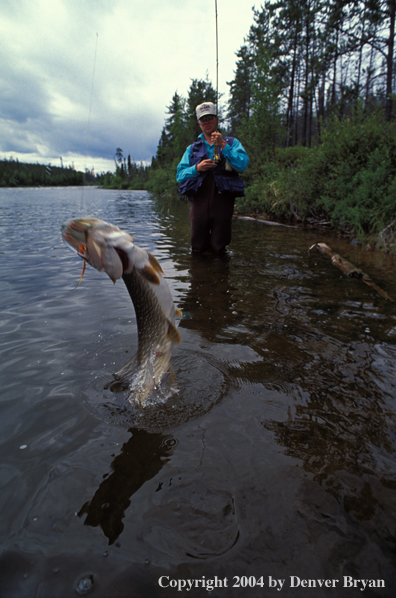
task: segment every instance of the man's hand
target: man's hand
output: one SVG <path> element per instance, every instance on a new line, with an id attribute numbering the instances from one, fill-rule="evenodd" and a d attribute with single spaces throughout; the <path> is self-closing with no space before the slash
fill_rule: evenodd
<path id="1" fill-rule="evenodd" d="M 202 160 L 199 164 L 196 165 L 196 170 L 199 172 L 204 172 L 211 169 L 215 167 L 216 165 L 214 161 L 209 159 L 204 159 L 206 160 Z"/>
<path id="2" fill-rule="evenodd" d="M 220 132 L 213 132 L 211 136 L 211 143 L 220 148 L 223 149 L 227 144 L 226 140 L 225 140 Z"/>

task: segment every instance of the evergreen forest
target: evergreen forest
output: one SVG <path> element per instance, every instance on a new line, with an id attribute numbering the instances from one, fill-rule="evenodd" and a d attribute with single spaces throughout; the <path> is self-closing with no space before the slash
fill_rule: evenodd
<path id="1" fill-rule="evenodd" d="M 55 167 L 50 164 L 46 165 L 19 162 L 19 160 L 9 159 L 11 160 L 0 160 L 0 187 L 61 186 L 75 186 L 94 183 L 95 179 L 94 174 L 87 169 L 85 173 L 75 170 L 72 166 L 64 167 Z"/>

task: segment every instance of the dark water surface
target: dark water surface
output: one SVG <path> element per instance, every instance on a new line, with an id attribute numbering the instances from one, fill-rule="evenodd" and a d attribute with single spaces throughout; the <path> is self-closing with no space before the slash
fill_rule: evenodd
<path id="1" fill-rule="evenodd" d="M 228 257 L 190 258 L 188 208 L 182 201 L 154 200 L 145 192 L 48 189 L 0 189 L 1 322 L 0 481 L 1 528 L 0 595 L 4 598 L 59 598 L 86 595 L 107 598 L 190 596 L 248 597 L 271 596 L 395 596 L 396 582 L 396 405 L 396 304 L 387 302 L 360 281 L 347 279 L 320 254 L 308 256 L 309 246 L 323 240 L 362 269 L 396 299 L 395 263 L 391 257 L 365 252 L 333 236 L 236 219 Z M 118 397 L 107 388 L 113 374 L 135 353 L 137 341 L 134 310 L 121 280 L 114 286 L 106 276 L 89 267 L 77 290 L 82 263 L 61 241 L 60 226 L 65 219 L 86 215 L 105 219 L 134 234 L 137 244 L 153 252 L 163 267 L 177 305 L 184 313 L 180 326 L 182 341 L 172 357 L 180 392 L 164 404 L 125 414 L 117 406 Z M 327 580 L 336 587 L 303 586 L 303 580 Z M 199 587 L 180 592 L 175 584 L 190 579 Z M 371 587 L 342 587 L 356 580 L 371 580 Z M 275 580 L 285 580 L 282 589 L 274 586 Z M 216 575 L 218 588 L 208 592 Z"/>

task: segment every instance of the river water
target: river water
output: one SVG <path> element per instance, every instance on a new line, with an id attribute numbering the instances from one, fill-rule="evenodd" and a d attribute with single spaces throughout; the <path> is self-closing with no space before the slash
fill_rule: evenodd
<path id="1" fill-rule="evenodd" d="M 310 245 L 323 240 L 370 275 L 384 289 L 396 299 L 395 264 L 392 257 L 366 252 L 334 235 L 235 219 L 231 248 L 226 258 L 190 257 L 188 205 L 181 201 L 153 198 L 146 192 L 72 188 L 2 189 L 0 193 L 1 326 L 0 477 L 1 532 L 0 595 L 4 598 L 48 598 L 87 595 L 103 598 L 192 596 L 247 597 L 271 596 L 395 596 L 396 441 L 396 307 L 360 281 L 346 278 L 321 254 L 307 254 Z M 134 310 L 122 280 L 115 285 L 104 275 L 88 267 L 80 286 L 81 260 L 61 241 L 60 226 L 64 220 L 85 215 L 104 219 L 135 235 L 136 244 L 152 252 L 160 261 L 177 306 L 184 311 L 179 328 L 182 340 L 171 359 L 179 390 L 171 399 L 143 410 L 121 411 L 117 394 L 109 389 L 113 374 L 135 353 L 137 342 Z M 184 580 L 195 580 L 193 589 L 179 592 Z"/>

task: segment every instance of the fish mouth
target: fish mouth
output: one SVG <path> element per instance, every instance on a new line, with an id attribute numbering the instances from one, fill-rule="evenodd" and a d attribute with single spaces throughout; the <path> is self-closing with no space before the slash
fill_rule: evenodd
<path id="1" fill-rule="evenodd" d="M 89 257 L 87 252 L 88 236 L 90 231 L 98 220 L 86 218 L 88 219 L 71 220 L 64 222 L 61 227 L 61 232 L 63 240 L 69 244 L 82 258 L 89 262 Z"/>
<path id="2" fill-rule="evenodd" d="M 89 218 L 65 221 L 61 227 L 62 238 L 66 242 L 78 253 L 78 255 L 90 263 L 90 259 L 87 248 L 90 231 L 100 222 L 97 219 Z M 128 255 L 120 248 L 114 246 L 114 249 L 120 257 L 124 272 L 128 267 Z"/>
<path id="3" fill-rule="evenodd" d="M 114 282 L 119 278 L 127 271 L 130 264 L 128 253 L 133 247 L 133 237 L 127 233 L 123 232 L 116 226 L 94 218 L 83 218 L 70 220 L 64 223 L 61 227 L 62 236 L 65 242 L 82 258 L 89 264 L 99 271 L 105 271 Z"/>

